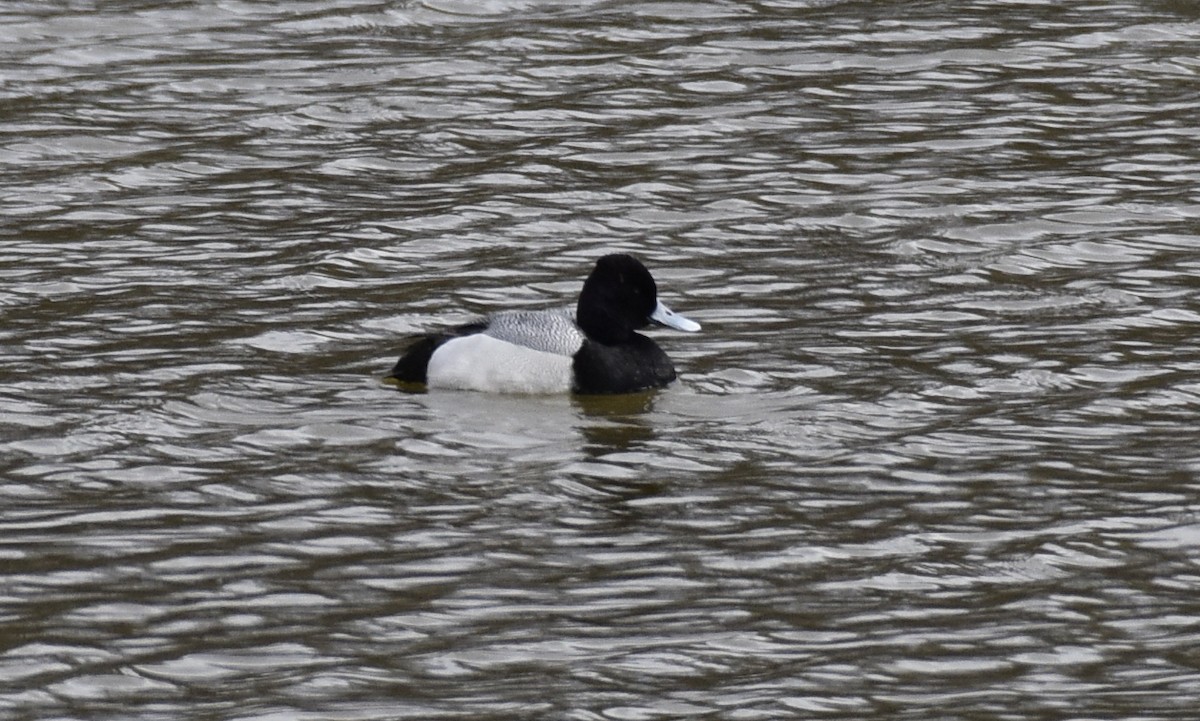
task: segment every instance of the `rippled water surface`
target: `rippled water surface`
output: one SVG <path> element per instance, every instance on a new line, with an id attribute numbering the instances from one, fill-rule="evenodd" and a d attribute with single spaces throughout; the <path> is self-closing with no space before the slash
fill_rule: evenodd
<path id="1" fill-rule="evenodd" d="M 1189 2 L 428 2 L 8 2 L 0 12 L 0 717 L 7 719 L 975 719 L 1179 719 L 1193 715 L 1200 692 L 1200 298 L 1199 10 Z M 671 306 L 705 324 L 702 335 L 652 332 L 677 363 L 681 381 L 660 392 L 621 398 L 501 397 L 456 392 L 402 393 L 379 382 L 412 333 L 503 308 L 569 305 L 595 257 L 615 250 L 643 257 Z"/>

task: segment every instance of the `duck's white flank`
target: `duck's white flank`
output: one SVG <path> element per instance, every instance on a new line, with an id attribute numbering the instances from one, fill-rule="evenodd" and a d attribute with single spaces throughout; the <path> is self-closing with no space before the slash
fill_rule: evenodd
<path id="1" fill-rule="evenodd" d="M 481 333 L 452 339 L 441 345 L 431 356 L 427 370 L 427 385 L 431 387 L 497 392 L 543 394 L 569 392 L 573 384 L 572 357 L 528 348 Z"/>

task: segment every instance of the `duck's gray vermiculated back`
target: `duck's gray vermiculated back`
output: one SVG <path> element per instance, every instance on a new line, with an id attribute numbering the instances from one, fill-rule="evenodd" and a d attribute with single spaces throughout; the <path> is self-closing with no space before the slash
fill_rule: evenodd
<path id="1" fill-rule="evenodd" d="M 582 345 L 585 337 L 568 310 L 527 311 L 507 311 L 490 316 L 486 334 L 492 337 L 536 350 L 567 356 L 573 355 Z"/>

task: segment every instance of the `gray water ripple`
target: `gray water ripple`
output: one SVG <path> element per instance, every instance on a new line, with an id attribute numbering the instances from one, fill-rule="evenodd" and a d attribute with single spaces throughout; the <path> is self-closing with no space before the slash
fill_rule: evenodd
<path id="1" fill-rule="evenodd" d="M 18 718 L 513 718 L 1028 716 L 1178 718 L 1194 705 L 1195 408 L 1195 246 L 1194 13 L 1168 3 L 1057 8 L 985 2 L 955 8 L 844 3 L 405 3 L 388 7 L 350 1 L 280 7 L 151 5 L 64 10 L 26 3 L 5 10 L 1 204 L 0 285 L 0 467 L 3 711 Z M 652 332 L 682 373 L 672 389 L 629 399 L 490 398 L 458 393 L 400 394 L 377 383 L 410 335 L 505 307 L 570 306 L 589 263 L 606 250 L 635 251 L 653 268 L 665 299 L 706 326 L 699 336 Z"/>

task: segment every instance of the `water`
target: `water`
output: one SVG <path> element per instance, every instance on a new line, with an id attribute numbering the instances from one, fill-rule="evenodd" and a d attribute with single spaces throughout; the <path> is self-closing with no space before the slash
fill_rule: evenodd
<path id="1" fill-rule="evenodd" d="M 1016 3 L 366 2 L 320 0 L 304 3 L 8 3 L 0 15 L 0 628 L 0 717 L 7 719 L 874 719 L 1178 719 L 1192 714 L 1200 689 L 1200 452 L 1196 451 L 1200 140 L 1195 114 L 1200 14 L 1187 2 Z M 672 307 L 705 324 L 702 335 L 654 333 L 682 374 L 669 390 L 615 399 L 400 393 L 379 383 L 411 333 L 495 309 L 570 304 L 594 257 L 620 249 L 643 257 Z"/>

